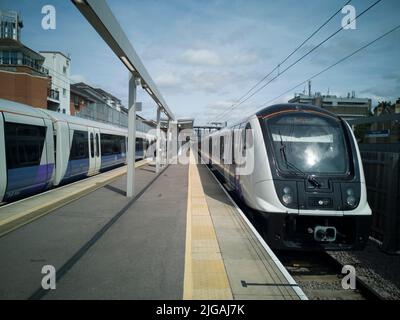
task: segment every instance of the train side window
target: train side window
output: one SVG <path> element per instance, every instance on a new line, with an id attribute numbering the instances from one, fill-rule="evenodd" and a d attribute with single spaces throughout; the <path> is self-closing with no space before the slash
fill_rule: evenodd
<path id="1" fill-rule="evenodd" d="M 112 144 L 111 135 L 101 133 L 100 135 L 101 141 L 101 150 L 102 156 L 112 155 Z"/>
<path id="2" fill-rule="evenodd" d="M 54 159 L 56 162 L 57 148 L 57 138 L 56 131 L 54 130 L 54 126 L 53 128 L 53 133 L 54 149 Z"/>
<path id="3" fill-rule="evenodd" d="M 144 144 L 143 139 L 144 138 L 137 138 L 136 141 L 136 152 L 140 151 L 141 153 L 143 150 Z"/>
<path id="4" fill-rule="evenodd" d="M 224 137 L 222 134 L 220 137 L 220 156 L 221 160 L 223 160 L 224 152 Z"/>
<path id="5" fill-rule="evenodd" d="M 40 162 L 44 145 L 47 127 L 23 124 L 5 122 L 5 135 L 7 168 L 10 169 L 32 166 L 36 166 L 40 165 Z"/>
<path id="6" fill-rule="evenodd" d="M 106 134 L 101 134 L 101 144 L 102 156 L 112 155 L 114 154 L 125 153 L 126 151 L 126 146 L 125 137 L 123 136 L 114 135 Z"/>
<path id="7" fill-rule="evenodd" d="M 250 123 L 247 123 L 246 128 L 246 149 L 249 149 L 253 144 L 253 136 L 252 129 Z"/>
<path id="8" fill-rule="evenodd" d="M 242 133 L 243 142 L 242 147 L 242 156 L 246 156 L 246 150 L 251 146 L 252 142 L 251 126 L 250 123 L 247 123 L 247 124 L 243 130 Z M 248 138 L 250 139 L 247 139 Z"/>
<path id="9" fill-rule="evenodd" d="M 96 144 L 96 157 L 99 157 L 100 152 L 98 151 L 100 151 L 99 140 L 99 135 L 97 132 L 95 136 Z"/>
<path id="10" fill-rule="evenodd" d="M 235 146 L 236 142 L 235 139 L 237 139 L 238 131 L 237 133 L 238 126 L 236 126 L 232 128 L 232 164 L 235 164 Z"/>
<path id="11" fill-rule="evenodd" d="M 94 140 L 93 133 L 90 133 L 90 146 L 91 156 L 93 159 L 94 155 Z"/>
<path id="12" fill-rule="evenodd" d="M 84 131 L 74 130 L 74 132 L 71 147 L 70 156 L 70 160 L 75 160 L 87 158 L 89 157 L 88 138 L 88 132 Z"/>
<path id="13" fill-rule="evenodd" d="M 121 153 L 125 153 L 126 151 L 125 137 L 123 136 L 121 136 L 119 137 L 121 149 L 120 150 Z"/>

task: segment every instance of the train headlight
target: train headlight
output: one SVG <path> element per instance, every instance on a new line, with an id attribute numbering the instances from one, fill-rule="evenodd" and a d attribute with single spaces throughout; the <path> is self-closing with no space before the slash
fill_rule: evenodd
<path id="1" fill-rule="evenodd" d="M 357 200 L 353 195 L 349 195 L 346 200 L 347 204 L 351 207 L 354 207 L 356 205 L 357 201 Z"/>
<path id="2" fill-rule="evenodd" d="M 283 193 L 286 194 L 291 194 L 292 192 L 290 188 L 290 187 L 287 186 L 283 188 Z"/>
<path id="3" fill-rule="evenodd" d="M 357 203 L 357 199 L 354 195 L 354 190 L 350 188 L 346 190 L 347 197 L 346 200 L 347 205 L 351 207 L 355 207 Z"/>
<path id="4" fill-rule="evenodd" d="M 287 205 L 291 204 L 293 202 L 293 198 L 292 195 L 288 194 L 284 194 L 282 197 L 282 201 Z"/>
<path id="5" fill-rule="evenodd" d="M 286 186 L 283 189 L 282 201 L 287 205 L 291 204 L 293 201 L 292 191 L 291 188 Z"/>

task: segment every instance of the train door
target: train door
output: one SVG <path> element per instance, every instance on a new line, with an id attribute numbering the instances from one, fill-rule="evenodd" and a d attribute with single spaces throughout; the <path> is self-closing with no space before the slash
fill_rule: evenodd
<path id="1" fill-rule="evenodd" d="M 19 115 L 17 114 L 3 113 L 4 122 L 2 122 L 3 134 L 3 139 L 5 153 L 2 154 L 6 161 L 2 162 L 2 170 L 6 164 L 6 171 L 1 173 L 1 179 L 7 178 L 6 184 L 2 183 L 3 189 L 5 185 L 7 190 L 2 190 L 4 201 L 12 200 L 40 192 L 46 189 L 53 172 L 54 167 L 54 163 L 48 163 L 47 153 L 50 142 L 47 139 L 52 136 L 52 127 L 48 127 L 42 118 Z"/>
<path id="2" fill-rule="evenodd" d="M 95 157 L 94 155 L 95 161 L 95 173 L 97 173 L 100 171 L 101 165 L 101 157 L 100 138 L 100 129 L 96 128 L 94 130 L 94 149 Z"/>
<path id="3" fill-rule="evenodd" d="M 2 113 L 0 111 L 0 204 L 2 201 L 6 190 L 7 182 L 7 174 L 5 146 L 4 129 L 4 125 Z"/>
<path id="4" fill-rule="evenodd" d="M 88 128 L 88 132 L 89 148 L 89 166 L 88 175 L 92 175 L 96 173 L 96 157 L 95 148 L 95 130 L 92 128 Z"/>

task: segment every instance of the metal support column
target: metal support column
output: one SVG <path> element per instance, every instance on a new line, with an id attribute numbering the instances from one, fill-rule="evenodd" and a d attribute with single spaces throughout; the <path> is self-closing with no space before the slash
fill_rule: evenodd
<path id="1" fill-rule="evenodd" d="M 156 136 L 157 134 L 156 147 L 156 173 L 159 173 L 160 167 L 160 149 L 161 143 L 160 145 L 161 135 L 161 123 L 160 119 L 161 115 L 161 111 L 160 108 L 157 108 L 157 129 Z"/>
<path id="2" fill-rule="evenodd" d="M 136 84 L 136 77 L 130 73 L 129 84 L 129 100 L 128 123 L 128 133 L 127 156 L 127 191 L 126 193 L 127 197 L 133 197 L 134 193 L 135 167 L 136 138 L 136 110 L 135 106 L 137 85 Z"/>
<path id="3" fill-rule="evenodd" d="M 170 157 L 171 139 L 171 129 L 170 124 L 171 126 L 171 121 L 172 120 L 168 119 L 167 124 L 166 145 L 166 164 L 167 166 L 170 162 Z"/>

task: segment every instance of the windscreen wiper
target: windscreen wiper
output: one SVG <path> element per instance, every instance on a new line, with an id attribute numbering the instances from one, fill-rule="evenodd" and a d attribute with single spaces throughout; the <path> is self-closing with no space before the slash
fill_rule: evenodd
<path id="1" fill-rule="evenodd" d="M 287 168 L 291 167 L 293 169 L 297 171 L 297 173 L 292 171 L 292 173 L 294 173 L 297 175 L 301 174 L 300 175 L 308 180 L 313 186 L 318 188 L 322 186 L 321 185 L 316 179 L 314 175 L 309 175 L 304 172 L 296 166 L 290 162 L 287 158 L 286 151 L 286 146 L 283 142 L 282 136 L 280 131 L 279 130 L 280 140 L 281 145 L 280 150 L 281 156 L 285 163 Z"/>
<path id="2" fill-rule="evenodd" d="M 286 146 L 283 142 L 282 136 L 280 131 L 279 130 L 280 139 L 280 143 L 281 145 L 280 150 L 281 156 L 285 163 L 287 168 L 292 167 L 290 168 L 294 169 L 303 176 L 306 177 L 307 175 L 302 170 L 298 168 L 287 159 L 286 150 Z"/>

